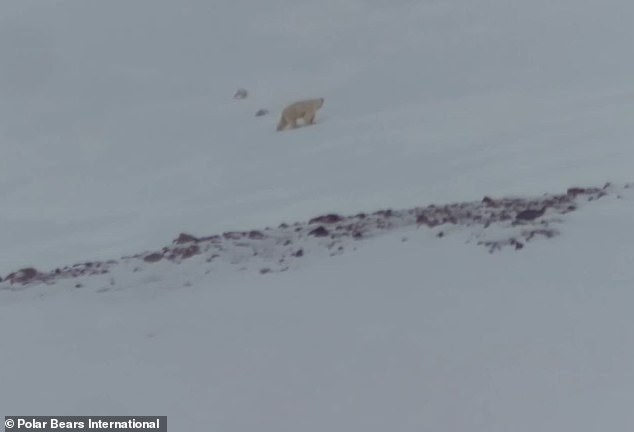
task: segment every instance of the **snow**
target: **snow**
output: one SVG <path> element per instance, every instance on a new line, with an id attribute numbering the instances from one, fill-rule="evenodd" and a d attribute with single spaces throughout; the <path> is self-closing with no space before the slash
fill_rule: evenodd
<path id="1" fill-rule="evenodd" d="M 631 336 L 634 275 L 629 264 L 634 242 L 631 226 L 634 200 L 607 199 L 570 216 L 564 236 L 534 243 L 520 252 L 489 254 L 483 249 L 464 245 L 460 234 L 439 239 L 414 231 L 369 240 L 354 253 L 314 259 L 309 265 L 291 272 L 262 276 L 256 273 L 219 272 L 205 277 L 186 267 L 176 272 L 163 272 L 160 266 L 143 283 L 122 281 L 112 288 L 105 279 L 81 289 L 45 286 L 2 292 L 0 338 L 12 344 L 5 353 L 0 377 L 7 391 L 1 393 L 0 406 L 8 413 L 27 411 L 45 414 L 124 414 L 157 413 L 168 415 L 169 427 L 178 430 L 355 430 L 420 429 L 498 431 L 627 429 L 633 422 L 630 389 L 634 382 Z M 183 286 L 184 274 L 193 284 Z"/>
<path id="2" fill-rule="evenodd" d="M 0 252 L 0 274 L 29 265 L 53 267 L 80 259 L 107 258 L 161 246 L 183 229 L 198 234 L 278 224 L 280 220 L 302 220 L 327 211 L 354 213 L 380 207 L 406 208 L 413 205 L 476 199 L 483 195 L 534 194 L 559 191 L 574 184 L 594 185 L 630 181 L 634 62 L 628 55 L 632 30 L 627 19 L 634 7 L 626 2 L 539 1 L 519 5 L 501 1 L 411 2 L 277 0 L 264 3 L 248 0 L 193 1 L 140 0 L 132 4 L 120 1 L 86 3 L 78 0 L 3 6 L 0 54 L 7 64 L 0 78 L 0 140 L 3 152 L 0 168 L 0 198 L 3 204 L 0 243 L 12 245 Z M 316 127 L 282 134 L 274 132 L 278 113 L 291 100 L 323 96 L 326 100 Z M 250 97 L 237 101 L 231 97 L 240 86 L 248 89 Z M 260 107 L 272 110 L 270 116 L 254 117 Z"/>
<path id="3" fill-rule="evenodd" d="M 631 18 L 634 4 L 619 0 L 452 1 L 364 0 L 226 0 L 46 1 L 23 0 L 0 4 L 0 245 L 0 276 L 29 265 L 44 270 L 88 260 L 106 260 L 163 247 L 180 232 L 202 235 L 275 226 L 332 212 L 344 214 L 507 196 L 565 192 L 567 187 L 631 182 L 634 97 Z M 565 431 L 628 430 L 634 423 L 631 389 L 634 384 L 632 335 L 634 196 L 622 190 L 563 216 L 558 237 L 534 241 L 519 251 L 507 249 L 491 254 L 469 241 L 472 232 L 460 228 L 439 239 L 435 230 L 408 226 L 363 241 L 341 255 L 309 254 L 288 271 L 261 275 L 255 264 L 242 271 L 227 263 L 208 266 L 199 260 L 153 263 L 136 272 L 129 266 L 76 282 L 0 289 L 0 415 L 23 413 L 38 415 L 167 415 L 170 429 L 194 431 L 382 431 L 386 430 Z M 316 126 L 280 133 L 274 131 L 280 110 L 289 102 L 308 97 L 326 98 Z M 231 98 L 242 86 L 250 92 L 245 100 Z M 254 116 L 263 107 L 271 114 Z"/>

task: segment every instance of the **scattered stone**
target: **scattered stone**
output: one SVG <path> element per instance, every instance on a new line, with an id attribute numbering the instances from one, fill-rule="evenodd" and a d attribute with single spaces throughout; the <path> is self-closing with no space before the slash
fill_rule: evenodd
<path id="1" fill-rule="evenodd" d="M 242 238 L 244 234 L 245 233 L 239 232 L 226 232 L 222 234 L 225 239 L 232 239 L 236 240 Z"/>
<path id="2" fill-rule="evenodd" d="M 265 236 L 261 232 L 256 230 L 253 230 L 248 233 L 248 238 L 251 239 L 263 239 Z"/>
<path id="3" fill-rule="evenodd" d="M 556 230 L 552 229 L 531 229 L 533 230 L 528 230 L 523 232 L 522 234 L 524 238 L 528 241 L 530 241 L 534 237 L 538 235 L 540 235 L 547 238 L 551 238 L 559 234 L 560 233 Z"/>
<path id="4" fill-rule="evenodd" d="M 514 218 L 518 221 L 530 221 L 538 218 L 542 216 L 545 212 L 547 208 L 547 206 L 543 206 L 540 210 L 534 210 L 530 209 L 524 210 L 518 213 Z"/>
<path id="5" fill-rule="evenodd" d="M 317 237 L 325 237 L 329 235 L 329 231 L 324 227 L 323 226 L 319 226 L 308 233 L 308 235 L 311 235 Z"/>
<path id="6" fill-rule="evenodd" d="M 427 215 L 423 213 L 418 216 L 416 220 L 418 226 L 425 225 L 431 228 L 432 228 L 438 225 L 441 225 L 450 221 L 446 218 L 442 219 L 439 220 L 428 217 Z"/>
<path id="7" fill-rule="evenodd" d="M 189 234 L 184 233 L 180 233 L 180 234 L 177 239 L 175 239 L 173 243 L 178 244 L 182 244 L 192 242 L 197 242 L 200 240 L 199 239 Z"/>
<path id="8" fill-rule="evenodd" d="M 573 188 L 569 188 L 566 193 L 568 195 L 574 196 L 586 193 L 587 189 L 583 188 L 575 187 L 571 187 Z"/>
<path id="9" fill-rule="evenodd" d="M 263 116 L 268 114 L 270 112 L 266 109 L 260 109 L 256 111 L 255 116 L 258 117 Z"/>
<path id="10" fill-rule="evenodd" d="M 188 247 L 179 248 L 175 248 L 170 251 L 168 258 L 173 261 L 176 261 L 193 257 L 194 256 L 200 254 L 200 247 L 195 244 Z"/>
<path id="11" fill-rule="evenodd" d="M 246 99 L 248 95 L 248 94 L 247 90 L 243 88 L 238 88 L 240 89 L 237 89 L 233 97 L 235 99 Z"/>
<path id="12" fill-rule="evenodd" d="M 207 260 L 207 262 L 210 262 L 215 259 L 221 256 L 218 254 L 212 254 Z"/>
<path id="13" fill-rule="evenodd" d="M 416 224 L 419 226 L 424 225 L 428 225 L 429 227 L 430 221 L 426 214 L 423 213 L 423 214 L 418 215 L 416 219 Z"/>
<path id="14" fill-rule="evenodd" d="M 154 263 L 160 261 L 163 257 L 164 256 L 160 253 L 156 252 L 145 256 L 143 259 L 146 262 L 150 263 Z"/>
<path id="15" fill-rule="evenodd" d="M 11 284 L 26 284 L 34 281 L 37 276 L 38 278 L 39 272 L 34 268 L 30 267 L 28 268 L 24 268 L 17 271 L 8 275 L 5 280 Z"/>
<path id="16" fill-rule="evenodd" d="M 127 264 L 132 271 L 142 271 L 145 267 L 137 265 L 142 262 L 153 263 L 165 259 L 177 264 L 186 259 L 205 252 L 201 261 L 211 262 L 215 258 L 239 268 L 255 268 L 250 265 L 252 257 L 265 264 L 270 262 L 271 268 L 263 267 L 263 273 L 280 271 L 281 266 L 290 256 L 302 258 L 311 241 L 310 237 L 331 238 L 326 244 L 322 240 L 313 247 L 326 248 L 334 254 L 350 249 L 352 241 L 375 236 L 392 229 L 399 229 L 423 225 L 433 227 L 444 224 L 452 224 L 464 227 L 479 226 L 472 234 L 475 242 L 488 248 L 492 252 L 507 247 L 517 250 L 523 249 L 527 243 L 537 237 L 551 238 L 560 234 L 552 226 L 562 221 L 558 216 L 578 209 L 585 201 L 598 199 L 609 194 L 621 197 L 620 191 L 627 189 L 630 185 L 622 186 L 620 190 L 608 184 L 600 188 L 588 188 L 574 187 L 559 195 L 548 194 L 535 198 L 502 198 L 496 199 L 486 196 L 480 201 L 427 206 L 402 210 L 381 210 L 371 214 L 361 213 L 349 217 L 336 214 L 325 214 L 311 219 L 306 222 L 282 223 L 277 229 L 231 232 L 205 237 L 197 237 L 182 232 L 170 245 L 159 250 L 124 257 L 119 260 L 96 262 L 86 262 L 58 268 L 42 273 L 30 267 L 10 274 L 0 281 L 11 284 L 54 283 L 58 280 L 90 275 L 107 274 L 116 264 Z M 496 239 L 498 231 L 491 233 L 481 230 L 492 225 L 510 230 L 506 238 Z M 436 237 L 441 238 L 446 236 L 446 231 L 438 231 Z M 269 237 L 272 241 L 258 241 Z M 404 242 L 408 237 L 400 237 Z M 544 217 L 548 208 L 548 217 Z"/>
<path id="17" fill-rule="evenodd" d="M 386 217 L 387 218 L 392 217 L 393 213 L 393 210 L 389 209 L 385 209 L 387 210 L 380 210 L 374 213 L 374 215 Z"/>
<path id="18" fill-rule="evenodd" d="M 331 224 L 339 222 L 345 219 L 341 216 L 336 214 L 328 214 L 326 215 L 319 216 L 309 220 L 309 224 L 321 223 L 326 224 Z"/>
<path id="19" fill-rule="evenodd" d="M 491 207 L 495 207 L 496 205 L 496 204 L 494 200 L 487 196 L 486 196 L 482 199 L 482 203 L 483 203 L 487 206 Z"/>

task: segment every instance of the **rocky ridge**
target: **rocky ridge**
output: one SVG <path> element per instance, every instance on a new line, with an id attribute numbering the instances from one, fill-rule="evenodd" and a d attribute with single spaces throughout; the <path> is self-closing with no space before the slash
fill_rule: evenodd
<path id="1" fill-rule="evenodd" d="M 148 251 L 114 260 L 85 262 L 41 272 L 33 267 L 24 268 L 11 273 L 0 280 L 0 287 L 11 289 L 36 284 L 54 284 L 59 281 L 108 274 L 116 267 L 124 264 L 137 271 L 160 262 L 179 264 L 186 260 L 198 259 L 206 263 L 225 262 L 241 270 L 256 266 L 261 274 L 288 270 L 309 253 L 326 253 L 333 256 L 354 248 L 354 243 L 398 229 L 410 227 L 433 229 L 436 237 L 441 238 L 447 235 L 447 227 L 471 229 L 471 242 L 484 247 L 491 253 L 507 248 L 520 251 L 530 242 L 539 238 L 552 238 L 560 233 L 558 227 L 563 221 L 560 216 L 576 210 L 586 203 L 597 200 L 607 195 L 617 195 L 632 185 L 615 186 L 608 183 L 602 187 L 573 187 L 561 194 L 545 194 L 541 197 L 525 198 L 518 197 L 496 198 L 485 196 L 482 200 L 397 210 L 388 209 L 348 216 L 329 214 L 318 216 L 305 222 L 283 223 L 276 228 L 230 232 L 202 237 L 181 233 L 170 245 L 155 251 Z M 486 235 L 492 226 L 499 228 L 496 235 Z M 74 286 L 82 287 L 79 282 Z"/>

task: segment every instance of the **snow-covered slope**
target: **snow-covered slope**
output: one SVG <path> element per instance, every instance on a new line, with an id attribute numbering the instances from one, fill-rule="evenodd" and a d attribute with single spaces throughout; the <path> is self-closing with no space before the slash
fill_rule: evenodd
<path id="1" fill-rule="evenodd" d="M 623 184 L 632 180 L 634 92 L 633 3 L 619 0 L 450 1 L 370 0 L 133 0 L 19 0 L 0 5 L 0 276 L 29 265 L 41 270 L 159 250 L 181 232 L 199 235 L 273 227 L 327 213 L 348 214 L 495 198 L 560 193 L 572 186 Z M 166 414 L 172 431 L 222 431 L 586 431 L 631 429 L 634 376 L 633 330 L 634 197 L 629 189 L 618 190 L 565 215 L 548 211 L 561 234 L 516 251 L 511 247 L 494 254 L 468 243 L 473 231 L 418 228 L 412 223 L 354 244 L 354 252 L 308 254 L 288 271 L 260 273 L 198 259 L 116 267 L 106 274 L 48 285 L 0 284 L 0 414 Z M 279 112 L 288 102 L 307 97 L 326 97 L 315 127 L 275 133 Z M 244 101 L 231 98 L 239 86 L 250 92 Z M 259 108 L 270 109 L 270 115 L 255 117 Z"/>
<path id="2" fill-rule="evenodd" d="M 631 389 L 634 385 L 633 303 L 634 200 L 605 197 L 601 202 L 567 216 L 566 232 L 558 238 L 534 243 L 524 250 L 489 254 L 481 248 L 464 246 L 461 235 L 437 239 L 422 232 L 410 233 L 405 243 L 399 235 L 381 237 L 362 243 L 358 251 L 335 257 L 313 258 L 310 265 L 285 273 L 261 275 L 254 272 L 217 271 L 208 275 L 186 263 L 168 273 L 159 264 L 140 278 L 118 278 L 112 287 L 107 278 L 75 290 L 72 285 L 39 286 L 20 291 L 0 291 L 0 338 L 3 342 L 0 401 L 1 414 L 20 413 L 94 415 L 167 414 L 170 430 L 207 431 L 412 431 L 428 430 L 500 432 L 628 430 L 634 423 Z"/>
<path id="3" fill-rule="evenodd" d="M 621 1 L 536 0 L 531 2 L 485 1 L 269 0 L 218 0 L 54 1 L 7 2 L 0 7 L 0 149 L 0 245 L 0 274 L 28 265 L 57 266 L 84 259 L 102 259 L 159 247 L 182 230 L 198 234 L 278 224 L 280 220 L 303 220 L 324 212 L 353 213 L 379 207 L 405 208 L 415 205 L 477 199 L 484 195 L 555 193 L 570 186 L 630 181 L 634 106 L 634 58 L 631 53 L 633 3 Z M 281 134 L 275 132 L 278 112 L 289 101 L 314 96 L 327 98 L 316 127 Z M 239 101 L 231 99 L 238 86 L 249 89 L 249 98 Z M 269 108 L 270 116 L 254 117 L 258 108 Z"/>

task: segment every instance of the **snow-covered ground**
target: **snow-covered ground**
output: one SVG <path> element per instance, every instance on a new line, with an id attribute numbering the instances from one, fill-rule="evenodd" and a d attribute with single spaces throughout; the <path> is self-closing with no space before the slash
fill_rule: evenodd
<path id="1" fill-rule="evenodd" d="M 2 153 L 0 160 L 0 275 L 27 265 L 52 267 L 83 259 L 103 259 L 161 246 L 182 230 L 198 234 L 278 224 L 280 220 L 303 220 L 324 212 L 354 213 L 380 207 L 406 208 L 416 205 L 478 199 L 483 195 L 532 194 L 563 191 L 568 186 L 630 181 L 634 106 L 634 58 L 631 54 L 633 3 L 613 0 L 456 1 L 358 0 L 216 0 L 54 1 L 24 0 L 0 5 L 0 142 Z M 281 134 L 274 132 L 280 109 L 291 100 L 322 96 L 326 99 L 316 127 Z M 238 87 L 248 88 L 250 97 L 239 102 L 231 98 Z M 259 107 L 272 110 L 269 116 L 254 117 Z"/>
<path id="2" fill-rule="evenodd" d="M 290 272 L 266 275 L 251 272 L 219 271 L 206 275 L 185 263 L 168 273 L 162 266 L 138 279 L 127 277 L 111 287 L 107 278 L 75 290 L 72 285 L 31 287 L 21 291 L 0 292 L 0 338 L 3 342 L 0 406 L 4 413 L 99 415 L 168 415 L 169 430 L 208 431 L 413 431 L 428 430 L 501 432 L 629 430 L 634 424 L 632 389 L 634 385 L 633 302 L 634 200 L 609 199 L 568 215 L 564 235 L 517 251 L 489 254 L 482 248 L 465 246 L 460 235 L 438 239 L 420 232 L 382 237 L 365 242 L 355 253 L 312 259 L 311 264 Z"/>
<path id="3" fill-rule="evenodd" d="M 43 269 L 161 249 L 182 231 L 198 236 L 303 221 L 324 213 L 350 214 L 506 196 L 565 192 L 568 187 L 631 182 L 634 156 L 634 58 L 632 54 L 634 3 L 620 0 L 449 1 L 373 0 L 133 0 L 22 0 L 0 3 L 0 277 L 28 265 Z M 83 281 L 78 289 L 75 281 L 0 290 L 0 414 L 168 415 L 170 430 L 217 431 L 566 431 L 627 430 L 633 428 L 634 316 L 630 311 L 634 296 L 634 195 L 622 190 L 562 216 L 559 236 L 534 242 L 519 251 L 508 248 L 494 254 L 468 243 L 471 232 L 457 229 L 438 239 L 436 230 L 408 226 L 365 240 L 343 255 L 307 254 L 301 265 L 284 272 L 237 271 L 230 264 L 207 268 L 198 260 L 154 263 L 137 272 L 127 267 Z M 326 97 L 315 127 L 275 133 L 279 112 L 287 102 L 308 97 Z M 239 86 L 250 92 L 244 101 L 231 98 Z M 270 115 L 255 117 L 259 108 L 270 109 Z"/>

